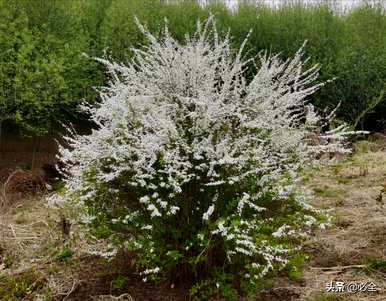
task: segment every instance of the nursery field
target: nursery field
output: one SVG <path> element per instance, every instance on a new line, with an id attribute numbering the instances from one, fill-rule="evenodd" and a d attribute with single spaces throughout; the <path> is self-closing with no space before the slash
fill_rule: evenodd
<path id="1" fill-rule="evenodd" d="M 298 272 L 293 272 L 289 276 L 277 275 L 266 280 L 259 294 L 251 300 L 276 300 L 329 301 L 386 300 L 386 251 L 385 247 L 386 227 L 385 217 L 386 140 L 379 140 L 375 142 L 362 141 L 356 145 L 354 154 L 337 160 L 327 167 L 306 171 L 305 184 L 316 194 L 314 205 L 320 208 L 329 208 L 332 216 L 332 225 L 326 230 L 316 232 L 302 245 L 309 257 L 302 264 Z M 0 300 L 160 300 L 188 300 L 187 284 L 182 280 L 175 284 L 162 282 L 157 284 L 144 283 L 133 270 L 130 264 L 131 254 L 121 254 L 111 261 L 101 258 L 95 250 L 103 250 L 106 246 L 104 239 L 91 239 L 83 227 L 77 225 L 67 230 L 62 220 L 70 213 L 47 208 L 44 198 L 46 192 L 14 199 L 2 211 L 0 217 Z M 362 283 L 373 282 L 376 286 L 376 292 L 339 293 L 329 292 L 325 289 L 329 282 Z M 238 300 L 247 300 L 240 296 Z M 210 300 L 222 300 L 217 297 Z"/>

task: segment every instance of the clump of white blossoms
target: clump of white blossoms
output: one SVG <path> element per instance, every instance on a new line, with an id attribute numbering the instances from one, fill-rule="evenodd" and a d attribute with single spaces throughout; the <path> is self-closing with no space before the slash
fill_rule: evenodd
<path id="1" fill-rule="evenodd" d="M 299 180 L 301 169 L 305 164 L 314 162 L 325 152 L 349 152 L 344 143 L 348 131 L 344 125 L 326 132 L 321 131 L 326 119 L 319 117 L 306 98 L 323 85 L 313 84 L 318 74 L 318 65 L 306 70 L 300 49 L 291 60 L 282 61 L 278 56 L 261 55 L 258 59 L 243 59 L 242 47 L 236 52 L 232 50 L 229 35 L 221 39 L 216 30 L 212 16 L 204 24 L 198 23 L 196 32 L 181 44 L 172 37 L 166 25 L 162 37 L 158 38 L 137 22 L 148 43 L 140 49 L 133 49 L 133 58 L 126 65 L 99 59 L 106 66 L 111 77 L 109 85 L 100 91 L 102 102 L 96 107 L 86 108 L 97 127 L 90 135 L 70 135 L 67 139 L 68 145 L 60 148 L 60 159 L 65 165 L 65 193 L 55 197 L 56 201 L 70 202 L 86 210 L 92 227 L 109 229 L 113 242 L 138 254 L 136 261 L 145 280 L 155 276 L 200 278 L 212 275 L 219 269 L 250 283 L 255 283 L 269 272 L 286 266 L 294 253 L 296 242 L 321 221 L 318 211 L 308 204 Z M 256 68 L 254 79 L 247 82 L 245 72 L 251 67 Z"/>

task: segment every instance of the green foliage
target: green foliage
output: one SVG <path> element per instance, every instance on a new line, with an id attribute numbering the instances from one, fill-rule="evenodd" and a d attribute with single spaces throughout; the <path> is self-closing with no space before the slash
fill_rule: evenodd
<path id="1" fill-rule="evenodd" d="M 14 261 L 12 257 L 8 255 L 6 255 L 3 260 L 3 261 L 5 268 L 9 268 L 13 265 Z"/>
<path id="2" fill-rule="evenodd" d="M 15 123 L 27 135 L 42 136 L 60 122 L 82 117 L 79 113 L 77 105 L 84 98 L 90 102 L 95 99 L 91 90 L 94 85 L 103 83 L 96 79 L 98 73 L 95 69 L 91 70 L 87 59 L 80 54 L 87 49 L 87 37 L 84 33 L 81 26 L 81 18 L 75 14 L 70 2 L 66 2 L 67 6 L 60 2 L 38 1 L 0 1 L 0 51 L 0 122 L 5 121 Z"/>
<path id="3" fill-rule="evenodd" d="M 253 30 L 245 49 L 252 55 L 264 50 L 280 52 L 284 58 L 293 55 L 307 39 L 306 51 L 311 57 L 310 64 L 318 63 L 322 65 L 320 81 L 336 78 L 314 96 L 314 101 L 321 108 L 334 107 L 341 101 L 339 116 L 357 127 L 385 127 L 386 105 L 384 92 L 386 79 L 386 15 L 381 8 L 365 6 L 357 8 L 341 17 L 325 6 L 305 7 L 301 5 L 288 5 L 276 10 L 267 7 L 242 4 L 235 13 L 230 13 L 222 4 L 210 5 L 204 8 L 192 1 L 182 1 L 178 3 L 166 4 L 160 1 L 118 0 L 81 1 L 25 0 L 12 1 L 0 0 L 0 125 L 3 121 L 15 123 L 27 134 L 42 135 L 61 122 L 70 120 L 80 122 L 85 118 L 78 109 L 78 104 L 83 100 L 92 103 L 99 99 L 92 88 L 106 83 L 106 78 L 100 66 L 94 61 L 81 54 L 100 57 L 105 50 L 117 61 L 125 61 L 131 57 L 130 48 L 140 46 L 144 41 L 133 21 L 135 15 L 154 32 L 159 32 L 161 24 L 166 16 L 175 37 L 181 40 L 186 32 L 192 32 L 198 18 L 205 19 L 210 11 L 215 14 L 220 35 L 225 35 L 229 28 L 234 38 L 233 45 L 238 48 L 249 30 Z"/>
<path id="4" fill-rule="evenodd" d="M 254 10 L 250 9 L 241 10 L 235 17 L 237 22 L 239 15 L 241 20 L 246 20 L 245 15 L 250 15 L 247 20 L 253 20 L 249 23 L 245 22 L 241 27 L 245 30 L 252 27 L 256 33 L 251 36 L 251 44 L 255 51 L 266 49 L 274 51 L 280 51 L 286 57 L 294 52 L 304 40 L 307 40 L 307 54 L 311 56 L 310 63 L 320 63 L 322 67 L 320 79 L 324 81 L 335 78 L 335 80 L 319 91 L 315 97 L 315 102 L 322 108 L 327 106 L 332 107 L 341 102 L 340 115 L 353 124 L 358 121 L 362 125 L 371 118 L 382 118 L 386 108 L 383 95 L 383 99 L 377 98 L 383 89 L 386 77 L 386 57 L 385 53 L 386 41 L 386 17 L 383 11 L 375 8 L 364 7 L 355 9 L 346 16 L 340 17 L 324 6 L 312 8 L 307 8 L 297 5 L 284 7 L 278 10 L 274 10 L 266 8 Z M 259 19 L 251 17 L 258 13 Z M 374 106 L 375 99 L 379 102 Z M 375 110 L 377 114 L 370 114 Z M 364 116 L 362 112 L 367 112 Z"/>
<path id="5" fill-rule="evenodd" d="M 120 289 L 124 288 L 127 284 L 128 282 L 128 278 L 124 276 L 120 275 L 119 274 L 112 282 L 112 288 L 115 289 Z"/>
<path id="6" fill-rule="evenodd" d="M 189 293 L 190 300 L 195 301 L 199 301 L 210 300 L 211 297 L 222 298 L 228 301 L 236 301 L 238 296 L 237 291 L 228 283 L 232 280 L 233 276 L 223 271 L 221 272 L 217 271 L 210 280 L 203 280 L 198 282 L 190 288 Z"/>
<path id="7" fill-rule="evenodd" d="M 111 229 L 102 224 L 97 226 L 92 230 L 92 233 L 95 237 L 99 239 L 108 238 L 110 237 L 112 233 Z"/>
<path id="8" fill-rule="evenodd" d="M 43 278 L 39 277 L 37 273 L 32 270 L 16 276 L 8 276 L 0 277 L 0 300 L 26 300 L 27 295 L 32 298 L 38 294 L 44 293 L 47 294 L 46 290 L 44 288 L 44 283 Z"/>
<path id="9" fill-rule="evenodd" d="M 16 115 L 17 99 L 14 78 L 15 78 L 20 59 L 21 49 L 29 41 L 30 33 L 27 28 L 27 20 L 25 14 L 16 15 L 6 8 L 3 2 L 0 2 L 0 140 L 1 138 L 1 125 L 5 122 L 15 120 Z"/>
<path id="10" fill-rule="evenodd" d="M 306 262 L 307 257 L 306 256 L 302 254 L 297 254 L 299 255 L 294 256 L 289 262 L 286 268 L 289 278 L 294 281 L 298 281 L 301 279 L 303 271 L 303 268 Z"/>
<path id="11" fill-rule="evenodd" d="M 386 272 L 386 260 L 385 260 L 381 258 L 371 257 L 369 257 L 364 260 L 364 261 L 368 266 L 370 269 L 378 271 L 384 273 Z"/>
<path id="12" fill-rule="evenodd" d="M 64 247 L 63 249 L 59 250 L 59 251 L 56 256 L 55 259 L 60 262 L 66 262 L 72 257 L 73 253 L 73 251 L 68 247 Z"/>
<path id="13" fill-rule="evenodd" d="M 314 190 L 315 194 L 322 197 L 327 198 L 340 198 L 346 194 L 345 190 L 336 188 L 332 188 L 327 186 L 322 186 L 324 187 L 315 187 Z"/>
<path id="14" fill-rule="evenodd" d="M 343 296 L 332 294 L 322 294 L 320 295 L 314 296 L 307 299 L 307 301 L 341 301 L 348 300 Z"/>

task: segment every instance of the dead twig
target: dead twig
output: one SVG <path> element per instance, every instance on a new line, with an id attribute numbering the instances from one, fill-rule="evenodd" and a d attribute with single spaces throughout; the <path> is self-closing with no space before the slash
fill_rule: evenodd
<path id="1" fill-rule="evenodd" d="M 368 268 L 368 265 L 349 265 L 345 266 L 341 266 L 325 267 L 310 267 L 311 270 L 323 270 L 321 271 L 340 270 L 352 269 L 363 268 Z"/>
<path id="2" fill-rule="evenodd" d="M 13 227 L 12 224 L 9 224 L 9 226 L 13 234 L 16 241 L 20 248 L 24 251 L 24 249 L 21 243 L 20 244 L 20 240 L 19 240 Z"/>
<path id="3" fill-rule="evenodd" d="M 67 300 L 68 297 L 73 293 L 80 282 L 81 281 L 78 281 L 74 279 L 73 284 L 71 289 L 66 295 L 63 299 L 63 301 Z"/>
<path id="4" fill-rule="evenodd" d="M 117 297 L 110 294 L 111 295 L 101 295 L 92 297 L 93 300 L 98 301 L 119 301 L 123 300 L 132 301 L 136 301 L 127 293 L 125 293 Z"/>

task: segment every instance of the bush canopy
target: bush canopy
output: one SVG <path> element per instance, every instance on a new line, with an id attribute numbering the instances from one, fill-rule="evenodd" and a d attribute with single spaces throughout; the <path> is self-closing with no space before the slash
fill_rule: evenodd
<path id="1" fill-rule="evenodd" d="M 138 27 L 148 42 L 142 47 L 133 49 L 133 58 L 125 64 L 116 63 L 107 59 L 97 59 L 107 67 L 111 83 L 100 91 L 101 105 L 85 108 L 98 128 L 89 135 L 69 135 L 66 139 L 69 145 L 61 147 L 60 154 L 66 176 L 64 193 L 51 197 L 54 203 L 64 203 L 81 209 L 96 232 L 107 233 L 116 248 L 124 248 L 138 255 L 135 261 L 144 281 L 157 278 L 190 279 L 200 287 L 201 281 L 225 291 L 236 281 L 247 291 L 253 290 L 264 276 L 288 265 L 297 256 L 298 242 L 315 226 L 323 226 L 323 220 L 318 211 L 307 203 L 307 196 L 300 183 L 301 169 L 327 152 L 348 152 L 344 138 L 350 133 L 344 125 L 323 133 L 322 128 L 331 116 L 320 118 L 307 98 L 317 91 L 323 84 L 314 83 L 318 74 L 318 65 L 306 69 L 301 48 L 292 59 L 283 61 L 276 55 L 260 55 L 258 60 L 243 58 L 244 42 L 239 50 L 232 49 L 229 35 L 222 39 L 218 34 L 213 15 L 202 25 L 199 21 L 194 35 L 187 35 L 183 44 L 172 37 L 166 24 L 160 39 L 138 22 Z M 253 79 L 248 83 L 245 77 L 252 65 L 258 66 Z"/>

